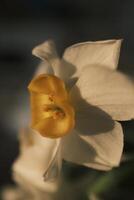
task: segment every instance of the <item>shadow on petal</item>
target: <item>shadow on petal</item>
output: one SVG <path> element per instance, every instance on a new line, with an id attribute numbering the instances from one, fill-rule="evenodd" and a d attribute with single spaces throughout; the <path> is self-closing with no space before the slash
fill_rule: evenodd
<path id="1" fill-rule="evenodd" d="M 66 136 L 62 138 L 62 156 L 65 160 L 82 165 L 96 169 L 101 170 L 109 170 L 113 167 L 119 165 L 123 147 L 123 137 L 121 125 L 117 122 L 112 120 L 111 116 L 106 113 L 99 108 L 88 103 L 84 100 L 81 97 L 79 90 L 77 89 L 73 95 L 73 97 L 71 93 L 72 100 L 77 104 L 73 104 L 76 110 L 76 122 L 75 129 L 71 133 Z"/>
<path id="2" fill-rule="evenodd" d="M 73 102 L 76 112 L 76 122 L 75 129 L 78 130 L 81 134 L 86 135 L 91 135 L 108 132 L 109 131 L 113 129 L 114 129 L 114 125 L 115 123 L 112 118 L 112 117 L 102 110 L 101 109 L 86 102 L 86 100 L 82 99 L 79 89 L 75 86 L 75 88 L 74 93 L 71 93 L 71 98 Z"/>
<path id="3" fill-rule="evenodd" d="M 87 109 L 85 113 L 80 114 L 76 115 L 76 125 L 75 129 L 80 131 L 82 135 L 91 135 L 98 134 L 103 132 L 104 133 L 109 131 L 113 129 L 115 123 L 110 116 L 100 109 L 94 106 L 92 106 L 88 104 L 86 109 Z"/>
<path id="4" fill-rule="evenodd" d="M 101 152 L 98 154 L 99 153 L 95 150 L 99 148 L 96 145 L 96 143 L 94 147 L 92 138 L 88 137 L 88 138 L 81 137 L 81 136 L 78 132 L 74 130 L 70 135 L 66 136 L 65 137 L 62 141 L 62 155 L 63 159 L 70 162 L 75 163 L 79 165 L 83 165 L 87 167 L 99 170 L 106 171 L 111 169 L 112 167 L 112 166 L 108 161 L 109 159 L 107 155 L 107 159 L 103 159 L 103 156 L 99 155 L 100 154 L 101 154 L 103 147 L 102 147 L 103 145 L 102 144 L 100 148 Z M 112 148 L 110 145 L 109 147 L 108 151 Z M 105 147 L 104 146 L 104 150 L 105 152 Z M 104 153 L 108 154 L 107 153 L 107 152 Z"/>
<path id="5" fill-rule="evenodd" d="M 109 170 L 113 167 L 118 166 L 120 161 L 123 148 L 123 137 L 121 125 L 117 122 L 115 122 L 115 128 L 112 130 L 105 133 L 96 134 L 88 135 L 84 135 L 79 131 L 74 130 L 73 132 L 66 136 L 62 138 L 62 157 L 67 161 L 69 161 L 77 164 L 86 166 L 92 168 L 105 171 Z"/>
<path id="6" fill-rule="evenodd" d="M 79 164 L 82 164 L 89 162 L 89 160 L 94 160 L 95 156 L 96 156 L 96 152 L 94 148 L 89 144 L 85 141 L 81 139 L 80 135 L 74 130 L 73 132 L 66 136 L 62 138 L 62 150 L 63 158 L 68 161 L 74 161 L 74 157 L 75 158 L 75 162 Z M 87 153 L 88 151 L 88 155 L 87 157 Z M 80 160 L 80 163 L 79 162 Z"/>

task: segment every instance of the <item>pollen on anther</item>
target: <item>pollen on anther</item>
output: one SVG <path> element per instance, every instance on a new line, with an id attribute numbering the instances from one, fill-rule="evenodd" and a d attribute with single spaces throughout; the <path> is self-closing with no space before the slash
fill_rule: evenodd
<path id="1" fill-rule="evenodd" d="M 53 100 L 52 97 L 49 97 L 49 99 L 52 103 Z"/>
<path id="2" fill-rule="evenodd" d="M 53 95 L 51 95 L 50 94 L 49 99 L 52 103 L 54 100 L 53 99 Z"/>
<path id="3" fill-rule="evenodd" d="M 64 118 L 65 117 L 65 113 L 64 113 L 61 111 L 57 111 L 55 112 L 53 118 L 54 116 L 54 119 L 60 118 Z"/>

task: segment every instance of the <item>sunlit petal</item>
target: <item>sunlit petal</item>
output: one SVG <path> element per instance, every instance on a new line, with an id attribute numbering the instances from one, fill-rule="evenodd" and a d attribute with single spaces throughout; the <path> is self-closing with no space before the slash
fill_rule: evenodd
<path id="1" fill-rule="evenodd" d="M 60 63 L 60 59 L 57 54 L 57 50 L 56 49 L 55 44 L 52 40 L 48 40 L 43 43 L 37 46 L 33 49 L 32 54 L 38 57 L 42 60 L 48 63 L 52 68 L 52 71 L 53 69 L 55 75 L 57 75 L 58 72 L 57 72 L 59 69 Z"/>
<path id="2" fill-rule="evenodd" d="M 48 61 L 57 57 L 57 53 L 56 51 L 55 44 L 52 40 L 49 40 L 45 41 L 46 42 L 40 44 L 37 46 L 32 50 L 32 54 L 38 57 L 43 60 L 48 60 Z"/>
<path id="3" fill-rule="evenodd" d="M 121 42 L 123 40 L 106 40 L 102 41 L 88 42 L 79 43 L 67 48 L 64 53 L 63 58 L 66 62 L 68 62 L 77 68 L 75 73 L 78 75 L 80 75 L 81 71 L 86 65 L 90 65 L 95 64 L 103 65 L 109 68 L 114 69 L 117 67 L 118 63 L 120 50 Z"/>
<path id="4" fill-rule="evenodd" d="M 129 120 L 133 118 L 134 118 L 134 84 L 132 80 L 128 77 L 119 72 L 100 66 L 87 66 L 83 71 L 78 81 L 71 91 L 71 96 L 73 100 L 77 106 L 76 110 L 82 109 L 82 105 L 81 103 L 83 100 L 90 104 L 97 106 L 112 116 L 113 119 L 118 120 Z"/>

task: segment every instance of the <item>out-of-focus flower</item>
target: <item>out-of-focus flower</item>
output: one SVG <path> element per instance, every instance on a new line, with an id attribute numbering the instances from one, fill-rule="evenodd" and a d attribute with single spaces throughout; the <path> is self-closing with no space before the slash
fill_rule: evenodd
<path id="1" fill-rule="evenodd" d="M 52 140 L 48 138 L 42 138 L 39 134 L 33 133 L 35 132 L 28 128 L 27 129 L 21 130 L 20 133 L 20 155 L 13 165 L 13 177 L 20 187 L 23 194 L 24 195 L 25 193 L 25 199 L 31 200 L 44 199 L 51 200 L 54 192 L 57 190 L 58 183 L 58 179 L 57 179 L 61 164 L 60 165 L 61 159 L 59 159 L 59 153 L 58 155 L 59 148 L 57 148 L 59 140 Z M 45 178 L 43 177 L 44 171 L 47 171 Z M 49 176 L 49 172 L 50 168 L 51 170 L 51 175 Z M 49 178 L 49 181 L 47 181 L 47 176 L 48 174 Z M 56 166 L 55 164 L 56 161 Z"/>
<path id="2" fill-rule="evenodd" d="M 50 179 L 57 177 L 62 165 L 62 159 L 78 164 L 100 170 L 108 170 L 119 165 L 123 148 L 123 135 L 121 125 L 118 121 L 131 120 L 134 116 L 134 86 L 132 81 L 127 76 L 116 70 L 118 63 L 120 50 L 121 40 L 106 40 L 108 41 L 87 42 L 74 45 L 66 49 L 61 60 L 57 55 L 54 43 L 52 41 L 48 41 L 38 46 L 33 50 L 33 54 L 42 59 L 43 61 L 36 73 L 34 78 L 30 83 L 29 88 L 31 95 L 32 121 L 32 127 L 42 135 L 48 137 L 43 137 L 36 133 L 31 132 L 29 136 L 26 134 L 23 141 L 31 141 L 23 147 L 20 156 L 14 165 L 14 177 L 19 184 L 29 191 L 31 187 L 34 188 L 33 193 L 37 190 L 48 191 L 57 185 L 57 180 L 50 182 Z M 42 174 L 44 173 L 45 182 L 43 181 Z"/>
<path id="3" fill-rule="evenodd" d="M 25 194 L 23 194 L 21 190 L 19 188 L 15 187 L 8 186 L 5 188 L 3 188 L 1 196 L 2 198 L 2 200 L 13 200 L 20 199 L 21 200 L 22 198 L 22 196 L 24 200 Z"/>
<path id="4" fill-rule="evenodd" d="M 31 200 L 35 199 L 36 200 L 44 199 L 51 200 L 55 191 L 57 190 L 58 183 L 58 179 L 56 179 L 57 174 L 60 169 L 56 168 L 51 168 L 51 165 L 55 163 L 56 161 L 56 167 L 59 161 L 57 156 L 56 155 L 58 152 L 57 147 L 58 143 L 59 142 L 54 140 L 52 141 L 48 138 L 43 138 L 39 135 L 35 133 L 30 129 L 28 128 L 20 131 L 20 155 L 13 165 L 13 177 L 20 187 L 23 194 L 25 194 L 25 199 Z M 44 171 L 45 171 L 49 170 L 47 169 L 50 168 L 53 176 L 53 182 L 51 179 L 50 181 L 51 177 L 50 175 L 49 177 L 49 181 L 47 181 L 47 174 L 46 177 L 46 181 L 44 181 L 44 176 L 43 178 Z M 49 171 L 48 174 L 49 175 Z"/>

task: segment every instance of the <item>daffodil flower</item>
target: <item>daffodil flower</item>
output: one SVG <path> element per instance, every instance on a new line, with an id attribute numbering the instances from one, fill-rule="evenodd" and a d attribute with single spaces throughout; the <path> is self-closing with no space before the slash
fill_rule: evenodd
<path id="1" fill-rule="evenodd" d="M 14 165 L 14 173 L 26 178 L 30 184 L 34 183 L 41 187 L 46 188 L 47 181 L 57 176 L 61 168 L 63 159 L 74 163 L 99 170 L 106 171 L 118 166 L 120 162 L 123 148 L 123 134 L 121 125 L 118 121 L 130 120 L 134 118 L 134 85 L 129 77 L 116 70 L 119 58 L 121 42 L 123 40 L 107 40 L 105 41 L 89 42 L 79 43 L 67 48 L 64 53 L 62 58 L 58 57 L 54 43 L 51 41 L 47 41 L 33 49 L 33 54 L 42 59 L 42 63 L 39 67 L 28 87 L 30 94 L 31 102 L 32 120 L 31 127 L 36 131 L 31 133 L 33 143 L 24 150 Z M 45 182 L 40 185 L 41 175 L 44 173 Z"/>

